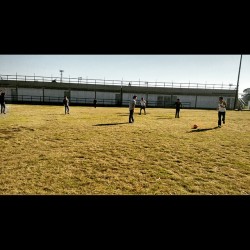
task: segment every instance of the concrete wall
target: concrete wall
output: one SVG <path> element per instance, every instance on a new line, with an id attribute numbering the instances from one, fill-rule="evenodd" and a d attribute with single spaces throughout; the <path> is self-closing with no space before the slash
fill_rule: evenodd
<path id="1" fill-rule="evenodd" d="M 149 107 L 171 107 L 178 97 L 185 107 L 190 108 L 208 108 L 212 109 L 216 108 L 219 96 L 223 96 L 228 103 L 228 109 L 232 109 L 234 104 L 235 90 L 221 89 L 205 89 L 173 88 L 126 86 L 121 87 L 119 86 L 82 84 L 40 83 L 8 81 L 4 86 L 0 86 L 1 88 L 5 88 L 6 94 L 6 100 L 17 101 L 24 101 L 57 103 L 61 103 L 65 94 L 69 96 L 71 103 L 92 105 L 95 96 L 97 100 L 97 104 L 102 105 L 121 105 L 121 99 L 123 106 L 127 106 L 133 95 L 138 95 L 138 105 L 141 97 L 145 98 Z"/>
<path id="2" fill-rule="evenodd" d="M 42 89 L 30 88 L 18 88 L 17 91 L 18 92 L 14 91 L 14 93 L 17 93 L 18 97 L 18 101 L 31 101 L 38 102 L 42 101 L 43 91 Z M 13 94 L 13 91 L 12 92 Z"/>

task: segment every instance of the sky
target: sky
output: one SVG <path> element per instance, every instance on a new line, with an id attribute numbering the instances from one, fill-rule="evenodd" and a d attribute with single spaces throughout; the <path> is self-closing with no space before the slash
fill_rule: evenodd
<path id="1" fill-rule="evenodd" d="M 34 76 L 57 77 L 61 76 L 60 70 L 63 70 L 63 77 L 98 79 L 114 80 L 135 81 L 142 81 L 186 83 L 228 84 L 232 84 L 237 85 L 240 61 L 240 55 L 235 54 L 231 55 L 212 55 L 208 54 L 204 55 L 174 55 L 170 54 L 130 55 L 125 54 L 121 55 L 93 55 L 89 54 L 85 55 L 52 55 L 40 55 L 10 55 L 2 54 L 0 57 L 0 75 L 21 75 Z M 239 82 L 239 94 L 242 94 L 244 89 L 250 88 L 250 55 L 243 55 L 242 59 Z"/>

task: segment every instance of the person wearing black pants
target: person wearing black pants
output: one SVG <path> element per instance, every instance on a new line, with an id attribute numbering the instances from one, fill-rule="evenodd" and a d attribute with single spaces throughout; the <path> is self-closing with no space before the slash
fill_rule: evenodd
<path id="1" fill-rule="evenodd" d="M 218 127 L 221 127 L 221 122 L 222 120 L 223 124 L 225 124 L 226 108 L 226 103 L 223 99 L 223 97 L 219 97 L 218 108 L 217 106 L 218 114 Z"/>
<path id="2" fill-rule="evenodd" d="M 178 100 L 175 102 L 176 111 L 175 116 L 175 118 L 179 118 L 180 109 L 182 106 L 182 102 L 181 104 L 180 99 L 176 99 Z"/>
<path id="3" fill-rule="evenodd" d="M 5 115 L 5 92 L 1 92 L 0 99 L 1 109 L 1 113 L 4 113 Z"/>
<path id="4" fill-rule="evenodd" d="M 137 97 L 136 95 L 132 97 L 134 98 L 130 101 L 129 106 L 129 123 L 133 123 L 134 121 L 134 116 L 133 118 L 135 106 L 136 104 Z"/>

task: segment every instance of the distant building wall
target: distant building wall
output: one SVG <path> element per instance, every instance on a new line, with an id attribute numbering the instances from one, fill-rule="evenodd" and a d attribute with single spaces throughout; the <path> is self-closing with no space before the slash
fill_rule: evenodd
<path id="1" fill-rule="evenodd" d="M 175 99 L 173 101 L 175 102 L 178 97 L 182 103 L 189 103 L 189 107 L 191 108 L 195 108 L 196 102 L 196 96 L 194 95 L 188 95 L 190 96 L 184 95 L 177 95 Z"/>
<path id="2" fill-rule="evenodd" d="M 196 108 L 217 108 L 218 97 L 216 96 L 197 96 Z"/>
<path id="3" fill-rule="evenodd" d="M 17 91 L 17 100 L 20 101 L 31 101 L 38 102 L 42 101 L 43 91 L 42 89 L 30 88 L 18 88 Z M 31 98 L 32 95 L 32 100 Z M 13 94 L 13 91 L 12 92 Z"/>
<path id="4" fill-rule="evenodd" d="M 25 82 L 8 81 L 2 88 L 4 87 L 6 92 L 6 101 L 21 102 L 52 103 L 54 104 L 62 102 L 64 95 L 67 95 L 70 99 L 70 104 L 88 105 L 92 105 L 95 97 L 97 100 L 97 104 L 102 105 L 127 106 L 134 95 L 138 96 L 137 105 L 142 97 L 146 99 L 148 107 L 172 107 L 178 97 L 185 107 L 190 108 L 207 108 L 212 109 L 216 108 L 219 96 L 223 96 L 228 105 L 227 109 L 233 109 L 235 92 L 234 90 L 224 89 L 194 89 L 174 88 L 142 87 L 125 86 L 122 88 L 119 86 L 93 85 L 89 84 L 88 85 L 72 84 L 62 84 L 58 83 L 56 84 L 37 82 L 32 83 L 32 82 L 27 83 Z"/>
<path id="5" fill-rule="evenodd" d="M 44 89 L 44 96 L 47 97 L 52 96 L 50 97 L 55 97 L 59 98 L 61 97 L 63 99 L 65 91 L 66 90 L 52 89 Z"/>
<path id="6" fill-rule="evenodd" d="M 84 103 L 86 102 L 82 100 L 85 99 L 94 99 L 95 97 L 95 91 L 91 91 L 71 90 L 70 92 L 71 94 L 70 99 L 71 103 L 77 103 L 81 102 Z"/>

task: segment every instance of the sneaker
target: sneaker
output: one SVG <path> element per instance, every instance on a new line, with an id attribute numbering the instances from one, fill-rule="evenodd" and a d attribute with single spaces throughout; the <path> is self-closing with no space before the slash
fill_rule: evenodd
<path id="1" fill-rule="evenodd" d="M 225 124 L 225 121 L 223 121 L 223 124 Z"/>
<path id="2" fill-rule="evenodd" d="M 219 128 L 221 128 L 221 125 L 218 125 Z"/>

